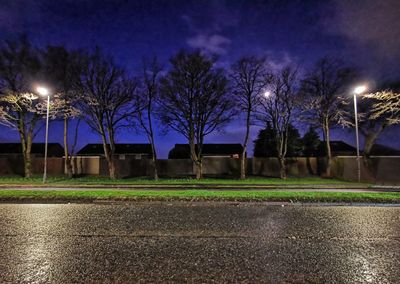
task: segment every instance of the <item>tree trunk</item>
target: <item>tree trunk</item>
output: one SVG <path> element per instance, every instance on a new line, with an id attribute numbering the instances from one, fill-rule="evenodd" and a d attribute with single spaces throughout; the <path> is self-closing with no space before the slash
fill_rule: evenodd
<path id="1" fill-rule="evenodd" d="M 18 122 L 18 131 L 19 133 L 22 150 L 24 166 L 24 178 L 28 178 L 32 177 L 31 162 L 31 154 L 30 156 L 31 150 L 31 144 L 32 144 L 29 138 L 29 137 L 30 136 L 26 137 L 26 132 L 24 123 L 22 119 L 22 117 Z"/>
<path id="2" fill-rule="evenodd" d="M 157 154 L 155 148 L 153 135 L 152 130 L 152 129 L 150 126 L 151 132 L 151 137 L 150 142 L 151 140 L 152 156 L 153 172 L 153 176 L 154 180 L 158 180 L 159 179 L 158 175 L 157 160 Z"/>
<path id="3" fill-rule="evenodd" d="M 153 176 L 154 180 L 158 180 L 159 179 L 158 175 L 157 164 L 157 159 L 153 156 L 152 160 L 153 168 Z"/>
<path id="4" fill-rule="evenodd" d="M 245 179 L 246 177 L 246 157 L 245 152 L 246 154 L 246 148 L 248 147 L 244 146 L 243 149 L 242 156 L 241 154 L 241 159 L 240 164 L 241 162 L 240 175 L 240 179 Z"/>
<path id="5" fill-rule="evenodd" d="M 116 161 L 114 156 L 115 152 L 115 141 L 114 130 L 112 127 L 108 127 L 108 131 L 110 150 L 108 154 L 109 154 L 109 166 L 110 178 L 112 179 L 116 179 L 118 175 L 116 167 Z"/>
<path id="6" fill-rule="evenodd" d="M 323 128 L 324 128 L 323 130 L 325 134 L 325 139 L 326 155 L 327 161 L 325 173 L 325 177 L 330 178 L 332 177 L 331 169 L 332 165 L 332 157 L 330 144 L 330 140 L 329 125 L 325 124 Z"/>
<path id="7" fill-rule="evenodd" d="M 23 154 L 24 160 L 24 177 L 27 178 L 31 178 L 32 176 L 31 156 L 30 153 L 25 152 L 24 156 Z"/>
<path id="8" fill-rule="evenodd" d="M 202 165 L 202 161 L 196 161 L 195 166 L 196 164 L 196 179 L 198 180 L 202 179 L 203 175 L 202 170 L 203 172 Z"/>
<path id="9" fill-rule="evenodd" d="M 190 134 L 189 140 L 190 154 L 192 161 L 195 165 L 196 171 L 196 179 L 201 179 L 202 177 L 202 162 L 200 154 L 196 153 L 196 146 L 194 140 L 194 135 L 192 134 Z M 198 147 L 200 147 L 199 144 Z M 198 149 L 199 151 L 201 150 L 199 149 Z"/>
<path id="10" fill-rule="evenodd" d="M 364 157 L 369 158 L 372 147 L 375 143 L 377 139 L 382 132 L 384 128 L 384 125 L 380 125 L 379 128 L 374 131 L 369 132 L 365 137 L 365 140 L 363 153 Z"/>
<path id="11" fill-rule="evenodd" d="M 65 117 L 64 120 L 64 157 L 65 155 L 64 164 L 64 169 L 66 170 L 66 174 L 69 179 L 73 178 L 72 177 L 72 171 L 73 169 L 72 164 L 72 160 L 69 154 L 68 145 L 68 118 Z"/>
<path id="12" fill-rule="evenodd" d="M 280 169 L 280 178 L 282 179 L 286 179 L 287 175 L 286 177 L 286 165 L 285 158 L 281 156 L 279 157 L 278 157 Z"/>
<path id="13" fill-rule="evenodd" d="M 32 171 L 32 160 L 31 153 L 32 143 L 32 139 L 31 135 L 28 134 L 28 136 L 25 140 L 25 136 L 22 132 L 21 135 L 21 139 L 22 149 L 24 161 L 24 177 L 27 178 L 31 178 L 33 174 Z"/>
<path id="14" fill-rule="evenodd" d="M 374 144 L 379 134 L 377 133 L 369 133 L 365 138 L 364 150 L 363 153 L 364 157 L 369 158 L 372 147 Z"/>
<path id="15" fill-rule="evenodd" d="M 68 179 L 71 179 L 73 176 L 73 161 L 71 156 L 66 156 L 65 160 L 66 174 Z"/>
<path id="16" fill-rule="evenodd" d="M 157 160 L 157 155 L 155 147 L 154 135 L 152 121 L 152 98 L 153 98 L 150 94 L 149 98 L 149 102 L 147 106 L 147 112 L 148 126 L 149 128 L 147 132 L 150 141 L 152 152 L 152 156 L 153 172 L 153 176 L 154 180 L 158 180 L 159 179 L 158 175 Z"/>
<path id="17" fill-rule="evenodd" d="M 106 136 L 105 132 L 103 128 L 100 128 L 100 130 L 103 146 L 105 157 L 108 165 L 109 173 L 109 177 L 112 179 L 116 179 L 116 172 L 113 154 L 113 152 L 111 149 L 112 145 L 108 145 Z M 109 148 L 110 146 L 110 150 Z"/>
<path id="18" fill-rule="evenodd" d="M 117 178 L 116 171 L 116 167 L 114 157 L 111 156 L 109 160 L 108 159 L 109 175 L 111 179 L 115 179 Z"/>
<path id="19" fill-rule="evenodd" d="M 250 113 L 248 110 L 246 120 L 246 132 L 244 141 L 243 146 L 243 151 L 241 157 L 240 180 L 241 179 L 245 179 L 246 177 L 246 157 L 247 145 L 249 136 L 250 128 Z"/>

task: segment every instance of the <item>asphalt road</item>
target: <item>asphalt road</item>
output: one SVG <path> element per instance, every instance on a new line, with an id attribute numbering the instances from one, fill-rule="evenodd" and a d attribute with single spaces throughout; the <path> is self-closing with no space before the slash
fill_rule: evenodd
<path id="1" fill-rule="evenodd" d="M 144 203 L 114 204 L 0 204 L 0 283 L 65 283 L 190 282 L 305 283 L 400 283 L 400 207 L 291 206 L 286 207 L 249 203 L 234 204 L 220 203 Z"/>

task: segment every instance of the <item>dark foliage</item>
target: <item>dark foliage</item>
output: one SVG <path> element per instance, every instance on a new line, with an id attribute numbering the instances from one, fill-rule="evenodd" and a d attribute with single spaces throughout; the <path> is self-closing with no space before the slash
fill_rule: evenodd
<path id="1" fill-rule="evenodd" d="M 276 157 L 278 156 L 276 144 L 277 143 L 274 137 L 276 137 L 275 132 L 271 125 L 271 123 L 267 123 L 267 127 L 259 131 L 257 138 L 254 142 L 254 157 Z M 298 130 L 294 126 L 290 124 L 288 134 L 288 140 L 287 157 L 297 157 L 303 155 L 302 149 L 303 149 L 302 141 Z"/>
<path id="2" fill-rule="evenodd" d="M 311 126 L 310 125 L 309 129 L 304 135 L 302 139 L 303 147 L 303 152 L 304 156 L 309 157 L 315 157 L 319 155 L 319 154 L 321 143 L 318 133 L 316 131 L 315 127 Z"/>

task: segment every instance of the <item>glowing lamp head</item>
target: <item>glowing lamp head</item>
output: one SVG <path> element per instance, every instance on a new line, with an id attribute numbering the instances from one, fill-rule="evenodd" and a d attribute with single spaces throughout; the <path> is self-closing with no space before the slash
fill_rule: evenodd
<path id="1" fill-rule="evenodd" d="M 354 89 L 354 93 L 357 95 L 359 95 L 363 93 L 367 90 L 367 87 L 364 85 L 360 85 L 362 86 L 358 86 Z"/>
<path id="2" fill-rule="evenodd" d="M 265 98 L 269 98 L 271 95 L 271 94 L 269 91 L 265 91 L 263 95 L 264 95 Z"/>
<path id="3" fill-rule="evenodd" d="M 39 95 L 44 96 L 48 96 L 49 94 L 49 92 L 47 88 L 43 87 L 37 87 L 37 89 L 36 89 Z"/>

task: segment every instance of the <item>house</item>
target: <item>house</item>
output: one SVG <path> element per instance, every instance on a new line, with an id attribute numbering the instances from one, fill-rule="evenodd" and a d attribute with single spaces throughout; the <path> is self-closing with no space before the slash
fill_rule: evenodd
<path id="1" fill-rule="evenodd" d="M 152 153 L 151 144 L 123 144 L 117 143 L 119 144 L 115 144 L 115 156 L 119 159 L 124 161 L 126 157 L 130 157 L 136 159 L 152 159 Z M 104 156 L 104 151 L 103 144 L 88 144 L 77 152 L 77 156 Z"/>
<path id="2" fill-rule="evenodd" d="M 331 141 L 330 144 L 331 148 L 332 156 L 356 156 L 357 152 L 356 148 L 342 141 Z M 374 144 L 371 149 L 370 154 L 371 157 L 376 156 L 374 157 L 385 156 L 400 156 L 400 151 L 390 147 L 384 145 L 378 144 Z M 319 156 L 324 156 L 325 150 L 325 144 L 321 142 L 321 146 L 319 152 Z M 362 148 L 360 148 L 360 155 L 363 156 Z"/>
<path id="3" fill-rule="evenodd" d="M 383 157 L 381 156 L 390 157 L 388 156 L 395 157 L 399 157 L 400 155 L 400 150 L 395 149 L 381 144 L 374 144 L 371 149 L 370 154 L 371 157 Z"/>
<path id="4" fill-rule="evenodd" d="M 4 156 L 2 157 L 9 156 L 17 156 L 21 155 L 22 157 L 22 147 L 21 143 L 0 143 L 0 156 Z M 48 143 L 48 157 L 63 157 L 64 153 L 64 148 L 58 143 Z M 34 157 L 44 157 L 45 151 L 45 143 L 33 143 L 32 146 L 31 151 L 31 155 Z"/>
<path id="5" fill-rule="evenodd" d="M 342 141 L 337 141 L 333 140 L 335 141 L 330 141 L 330 146 L 332 154 L 332 156 L 356 156 L 357 154 L 357 149 L 354 147 Z"/>
<path id="6" fill-rule="evenodd" d="M 204 157 L 211 157 L 240 158 L 242 154 L 243 148 L 242 144 L 203 144 L 202 155 Z M 169 159 L 190 159 L 190 148 L 189 144 L 175 144 L 174 148 L 171 149 L 168 156 Z"/>

